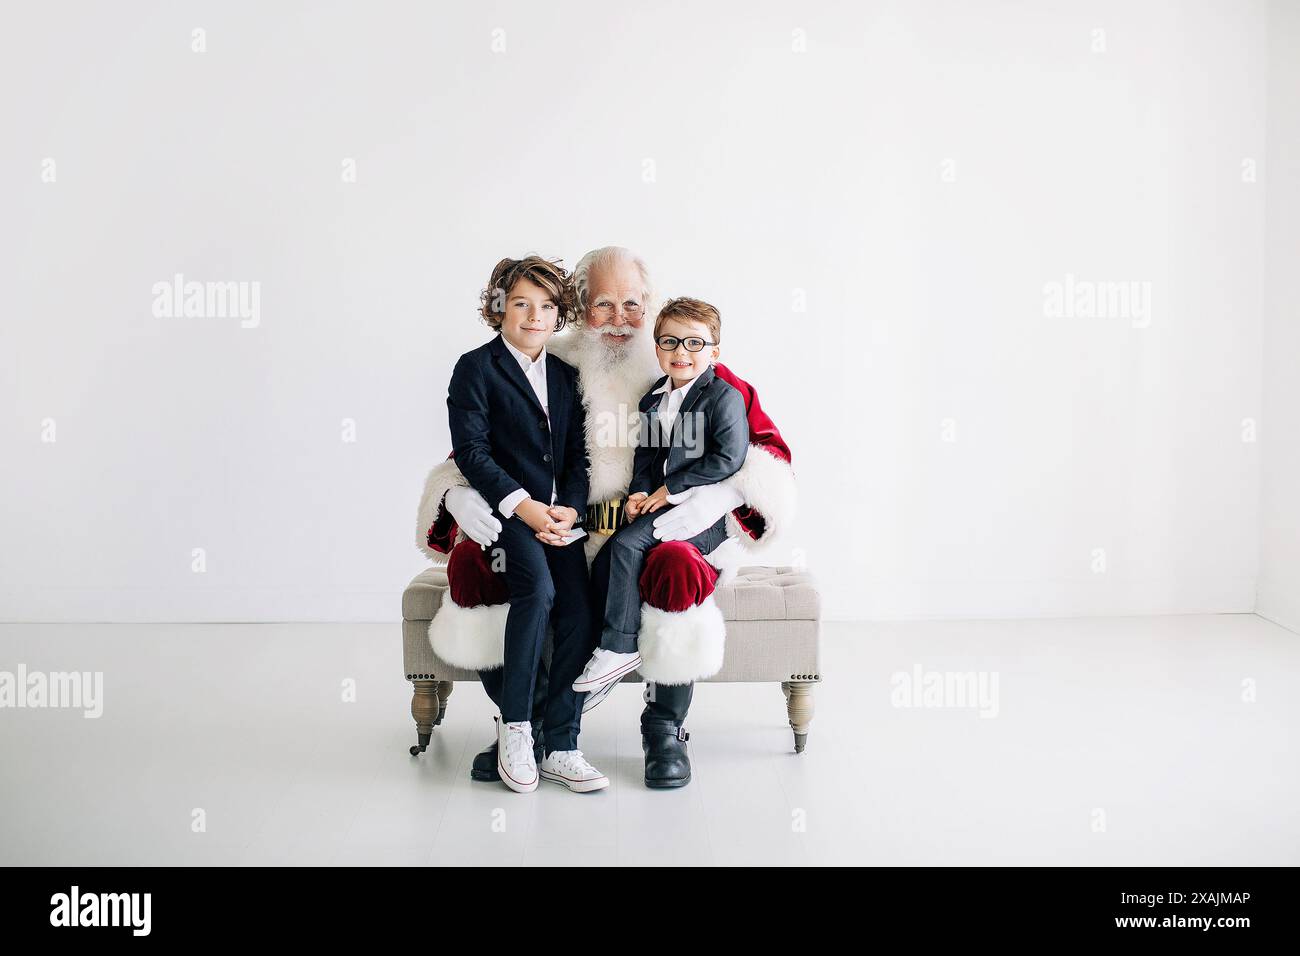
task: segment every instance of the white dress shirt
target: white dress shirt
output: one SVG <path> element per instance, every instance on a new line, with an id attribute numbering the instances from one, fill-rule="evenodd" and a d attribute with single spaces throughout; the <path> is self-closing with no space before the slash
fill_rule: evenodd
<path id="1" fill-rule="evenodd" d="M 544 347 L 536 360 L 530 359 L 527 355 L 516 348 L 502 334 L 502 341 L 518 362 L 544 411 L 549 422 L 549 414 L 546 365 L 547 354 Z M 520 488 L 503 498 L 498 506 L 498 511 L 507 518 L 513 515 L 515 508 L 530 496 L 525 489 Z M 551 505 L 555 503 L 557 492 L 553 475 Z"/>
<path id="2" fill-rule="evenodd" d="M 654 390 L 652 394 L 662 394 L 658 409 L 658 416 L 663 425 L 663 430 L 665 438 L 671 435 L 673 426 L 688 392 L 698 379 L 699 376 L 676 388 L 672 388 L 672 380 L 669 376 L 661 387 Z M 667 501 L 672 504 L 680 503 L 689 497 L 693 489 L 688 488 L 677 494 L 668 494 Z M 666 475 L 667 456 L 665 456 L 664 471 Z M 661 473 L 661 480 L 666 476 Z"/>
<path id="3" fill-rule="evenodd" d="M 672 381 L 669 377 L 662 386 L 651 394 L 662 394 L 658 410 L 658 416 L 663 423 L 665 433 L 670 434 L 678 413 L 690 388 L 696 383 L 698 377 L 676 388 L 672 388 Z"/>

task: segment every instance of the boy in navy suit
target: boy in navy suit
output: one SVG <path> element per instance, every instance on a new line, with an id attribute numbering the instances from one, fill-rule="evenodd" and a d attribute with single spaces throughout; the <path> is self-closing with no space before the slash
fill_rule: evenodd
<path id="1" fill-rule="evenodd" d="M 518 793 L 535 791 L 540 776 L 581 792 L 606 788 L 609 782 L 577 750 L 582 698 L 571 686 L 593 646 L 588 573 L 583 547 L 567 544 L 584 535 L 574 528 L 588 504 L 588 463 L 576 369 L 546 352 L 545 342 L 562 327 L 574 301 L 568 273 L 557 263 L 533 256 L 499 261 L 482 296 L 481 316 L 497 333 L 490 342 L 461 356 L 452 374 L 447 401 L 455 462 L 472 487 L 491 504 L 502 529 L 492 550 L 492 564 L 503 572 L 510 597 L 500 689 L 498 732 L 498 769 L 503 782 Z M 543 724 L 544 759 L 537 767 L 531 723 L 533 692 L 548 622 L 554 629 L 554 642 Z M 537 535 L 564 535 L 564 545 L 546 544 Z"/>
<path id="2" fill-rule="evenodd" d="M 637 650 L 641 618 L 639 580 L 647 552 L 658 543 L 653 532 L 653 512 L 684 502 L 695 487 L 714 484 L 734 475 L 744 462 L 749 442 L 749 427 L 743 396 L 731 385 L 717 376 L 712 364 L 719 356 L 721 318 L 716 308 L 695 298 L 677 298 L 665 303 L 655 322 L 654 333 L 659 363 L 665 374 L 640 401 L 640 433 L 625 512 L 631 523 L 620 528 L 605 547 L 613 549 L 599 645 L 572 688 L 592 695 L 586 710 L 642 662 Z M 725 516 L 688 541 L 706 555 L 727 540 Z"/>

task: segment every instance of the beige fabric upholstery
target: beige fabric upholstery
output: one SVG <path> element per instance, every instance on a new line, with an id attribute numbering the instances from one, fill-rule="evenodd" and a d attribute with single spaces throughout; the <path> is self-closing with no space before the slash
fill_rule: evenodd
<path id="1" fill-rule="evenodd" d="M 741 567 L 732 582 L 715 590 L 715 599 L 728 625 L 723 669 L 709 680 L 715 682 L 760 681 L 820 681 L 819 646 L 820 595 L 808 572 L 797 567 Z M 478 680 L 477 673 L 449 666 L 433 655 L 427 633 L 429 624 L 448 591 L 445 568 L 430 567 L 416 576 L 403 594 L 403 636 L 406 679 Z M 640 680 L 634 674 L 628 680 Z"/>
<path id="2" fill-rule="evenodd" d="M 445 567 L 431 567 L 416 575 L 407 587 L 403 595 L 402 604 L 403 620 L 408 621 L 431 621 L 435 612 L 440 605 L 448 587 Z"/>

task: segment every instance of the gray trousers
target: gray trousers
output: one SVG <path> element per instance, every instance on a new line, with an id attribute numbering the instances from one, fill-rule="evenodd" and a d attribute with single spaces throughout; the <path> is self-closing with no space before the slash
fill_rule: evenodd
<path id="1" fill-rule="evenodd" d="M 648 681 L 644 686 L 645 705 L 641 718 L 642 728 L 663 721 L 669 721 L 680 727 L 686 719 L 693 696 L 693 684 L 677 685 L 658 685 Z M 612 540 L 597 553 L 591 569 L 592 596 L 595 625 L 598 629 L 605 607 L 611 568 L 610 562 L 613 555 Z M 725 524 L 721 522 L 723 538 L 719 538 L 718 543 L 725 538 Z M 699 537 L 691 540 L 698 545 Z"/>
<path id="2" fill-rule="evenodd" d="M 653 521 L 668 509 L 661 509 L 655 513 L 639 515 L 631 523 L 620 528 L 602 549 L 597 560 L 608 554 L 608 586 L 604 598 L 604 616 L 600 634 L 600 646 L 607 650 L 623 653 L 636 652 L 641 619 L 641 602 L 639 582 L 647 554 L 659 541 L 653 535 Z M 699 534 L 687 540 L 703 554 L 711 552 L 727 538 L 725 516 Z M 597 584 L 595 591 L 598 598 L 601 590 Z M 597 572 L 593 565 L 593 580 Z"/>

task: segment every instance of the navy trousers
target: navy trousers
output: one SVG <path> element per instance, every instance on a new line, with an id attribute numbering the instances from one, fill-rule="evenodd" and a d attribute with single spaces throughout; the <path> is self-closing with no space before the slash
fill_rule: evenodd
<path id="1" fill-rule="evenodd" d="M 581 719 L 582 695 L 573 691 L 571 685 L 581 673 L 595 646 L 586 559 L 580 542 L 558 547 L 539 542 L 524 521 L 514 516 L 503 523 L 500 535 L 488 553 L 493 560 L 504 558 L 503 571 L 509 594 L 510 608 L 506 620 L 504 667 L 480 673 L 485 690 L 497 705 L 504 721 L 541 721 L 546 752 L 576 749 Z M 543 645 L 549 621 L 554 634 L 548 679 L 538 680 Z"/>

